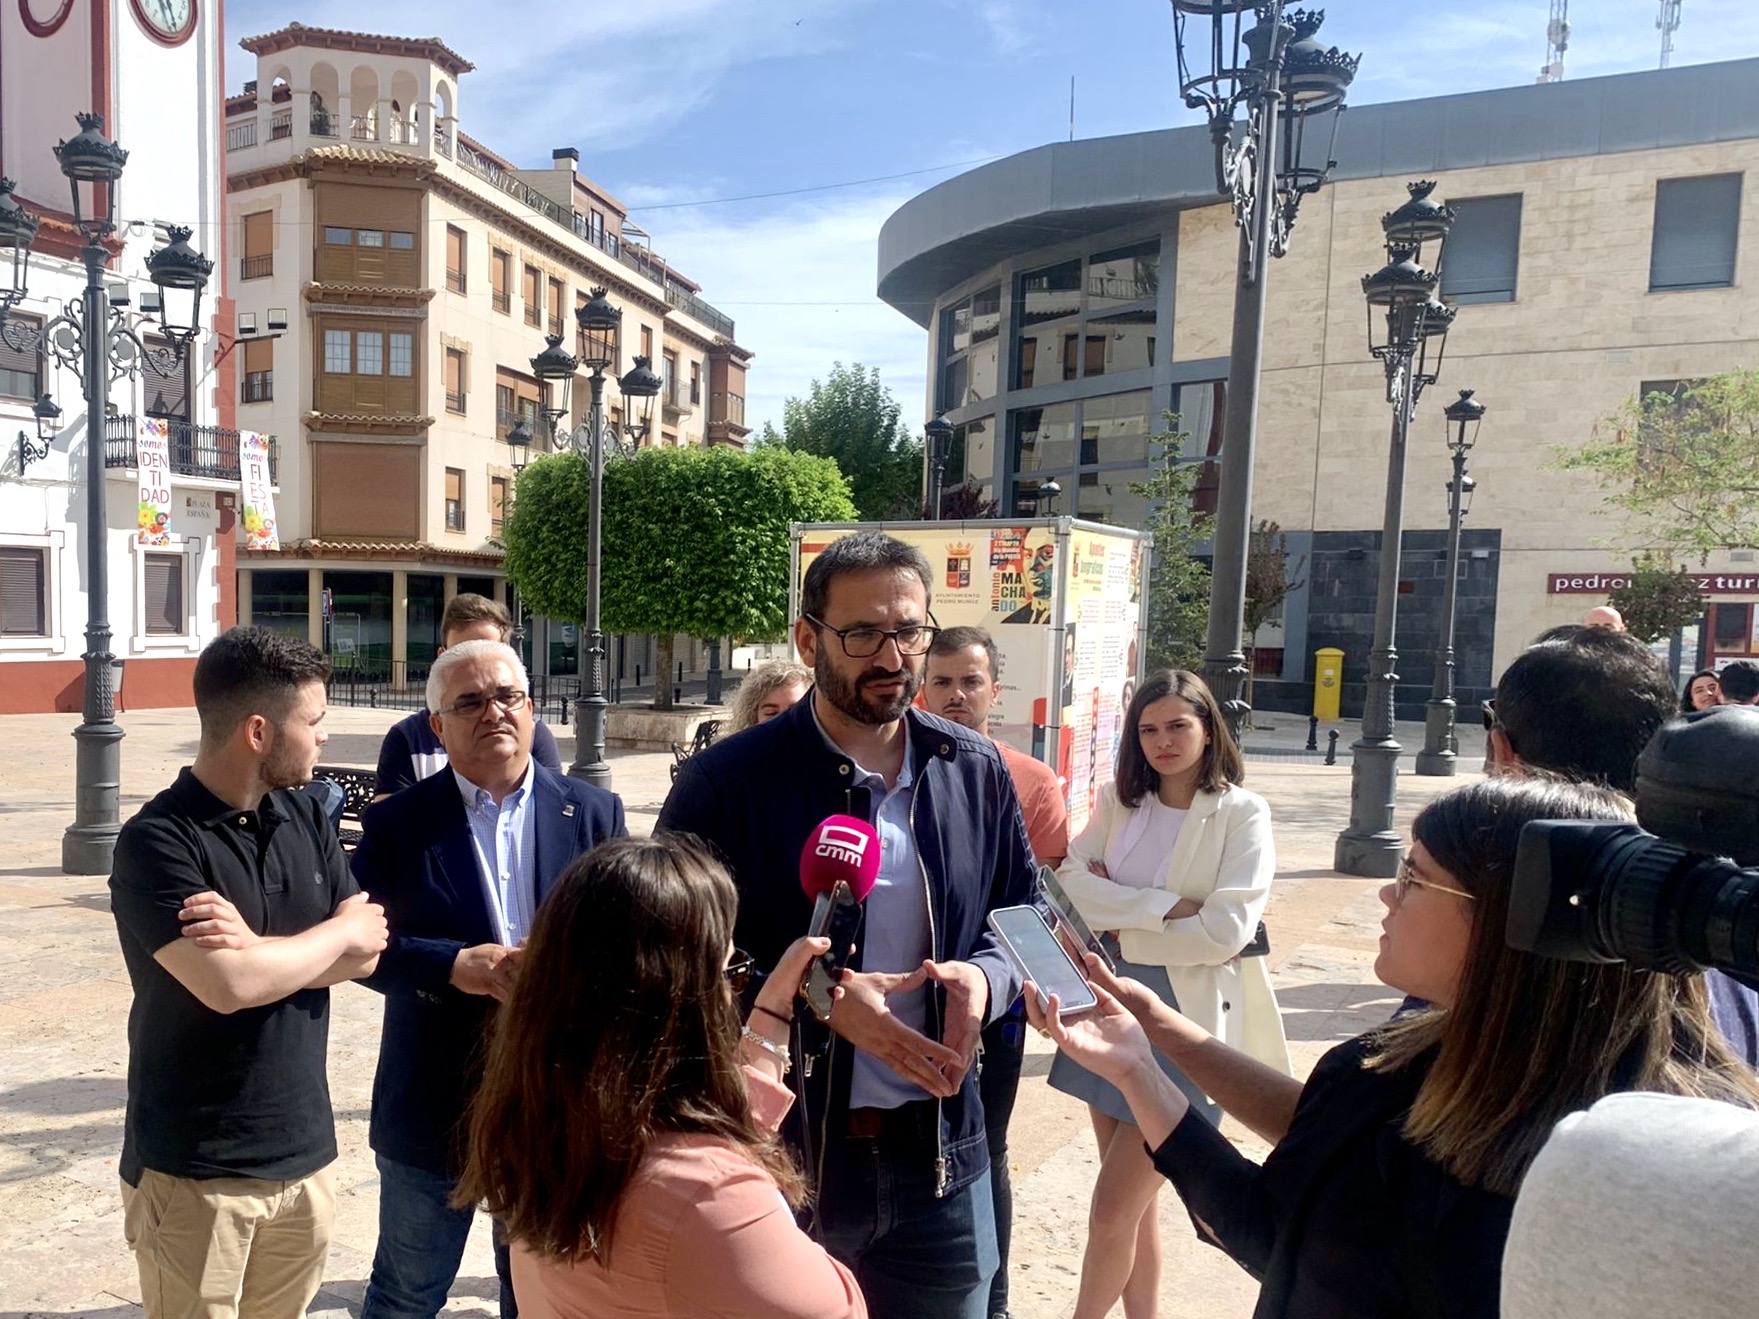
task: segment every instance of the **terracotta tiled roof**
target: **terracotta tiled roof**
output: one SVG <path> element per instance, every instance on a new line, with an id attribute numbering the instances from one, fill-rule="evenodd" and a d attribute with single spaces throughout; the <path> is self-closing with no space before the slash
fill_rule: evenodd
<path id="1" fill-rule="evenodd" d="M 278 31 L 241 40 L 240 47 L 250 53 L 260 56 L 302 46 L 369 54 L 387 54 L 431 60 L 455 77 L 472 70 L 474 65 L 449 48 L 438 37 L 412 38 L 312 27 L 295 22 Z"/>
<path id="2" fill-rule="evenodd" d="M 300 156 L 307 162 L 316 163 L 331 160 L 353 163 L 382 164 L 402 166 L 425 173 L 431 173 L 437 168 L 435 160 L 411 153 L 381 148 L 339 143 L 309 149 Z"/>
<path id="3" fill-rule="evenodd" d="M 301 558 L 344 557 L 408 558 L 423 561 L 467 560 L 477 563 L 498 564 L 504 557 L 504 550 L 493 545 L 469 550 L 441 547 L 428 542 L 402 539 L 367 540 L 361 539 L 333 539 L 312 537 L 287 542 L 279 552 L 240 551 L 246 557 L 297 557 Z"/>

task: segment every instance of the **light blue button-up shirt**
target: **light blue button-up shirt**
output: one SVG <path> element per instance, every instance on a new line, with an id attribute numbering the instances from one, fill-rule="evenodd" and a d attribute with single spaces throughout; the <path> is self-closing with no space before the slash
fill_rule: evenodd
<path id="1" fill-rule="evenodd" d="M 916 970 L 933 952 L 928 890 L 909 822 L 916 773 L 906 732 L 905 757 L 895 785 L 888 791 L 883 776 L 865 769 L 832 741 L 817 720 L 816 706 L 812 716 L 828 746 L 853 764 L 854 787 L 869 789 L 870 800 L 878 803 L 873 820 L 881 841 L 881 867 L 874 887 L 866 901 L 862 932 L 861 967 L 865 972 L 904 972 Z M 891 1108 L 932 1097 L 878 1059 L 857 1050 L 851 1081 L 851 1107 Z M 927 1034 L 929 989 L 925 987 L 887 999 L 889 1008 L 902 1024 Z"/>
<path id="2" fill-rule="evenodd" d="M 531 805 L 536 764 L 530 764 L 518 787 L 497 806 L 490 793 L 452 770 L 465 806 L 486 904 L 499 943 L 514 947 L 528 935 L 536 911 L 535 872 L 535 822 Z"/>

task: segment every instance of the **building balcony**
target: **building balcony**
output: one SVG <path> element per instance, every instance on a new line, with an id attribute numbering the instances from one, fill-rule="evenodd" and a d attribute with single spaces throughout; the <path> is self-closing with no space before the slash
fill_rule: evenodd
<path id="1" fill-rule="evenodd" d="M 240 263 L 240 280 L 246 280 L 270 276 L 273 272 L 273 253 L 242 257 Z"/>
<path id="2" fill-rule="evenodd" d="M 242 375 L 240 397 L 240 403 L 256 403 L 273 401 L 273 371 L 248 372 Z"/>
<path id="3" fill-rule="evenodd" d="M 661 394 L 661 402 L 664 415 L 673 420 L 692 414 L 700 401 L 700 387 L 693 388 L 686 382 L 675 378 L 665 382 Z"/>
<path id="4" fill-rule="evenodd" d="M 709 420 L 711 424 L 726 424 L 743 429 L 745 420 L 745 400 L 740 394 L 718 391 L 710 394 L 710 407 Z"/>
<path id="5" fill-rule="evenodd" d="M 239 431 L 195 424 L 174 419 L 170 423 L 169 454 L 173 474 L 221 481 L 238 482 L 241 478 Z M 109 469 L 132 469 L 138 466 L 136 450 L 137 417 L 127 415 L 107 418 L 105 432 L 105 466 Z M 278 444 L 271 435 L 268 440 L 271 484 L 278 484 Z"/>

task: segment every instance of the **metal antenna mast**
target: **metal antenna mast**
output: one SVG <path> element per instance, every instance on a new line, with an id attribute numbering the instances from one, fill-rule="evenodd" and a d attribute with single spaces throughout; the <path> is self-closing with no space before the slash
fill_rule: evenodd
<path id="1" fill-rule="evenodd" d="M 1568 46 L 1570 30 L 1567 14 L 1567 0 L 1551 0 L 1547 34 L 1548 47 L 1546 61 L 1535 82 L 1544 83 L 1561 81 L 1564 74 L 1564 55 Z"/>
<path id="2" fill-rule="evenodd" d="M 1681 0 L 1661 0 L 1659 16 L 1656 25 L 1661 34 L 1660 54 L 1658 68 L 1665 69 L 1669 67 L 1674 47 L 1674 32 L 1679 28 L 1681 21 Z"/>

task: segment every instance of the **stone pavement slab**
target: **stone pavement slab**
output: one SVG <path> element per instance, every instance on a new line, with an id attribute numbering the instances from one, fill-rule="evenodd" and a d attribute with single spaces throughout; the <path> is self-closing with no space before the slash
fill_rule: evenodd
<path id="1" fill-rule="evenodd" d="M 0 913 L 0 1319 L 66 1315 L 134 1319 L 141 1314 L 134 1264 L 123 1243 L 115 1166 L 125 1097 L 127 1009 L 131 998 L 102 877 L 63 876 L 59 868 L 60 835 L 72 818 L 74 715 L 0 716 Z M 1399 995 L 1375 983 L 1371 972 L 1380 916 L 1376 882 L 1339 876 L 1329 869 L 1333 840 L 1348 818 L 1349 768 L 1272 755 L 1248 758 L 1248 783 L 1273 803 L 1280 871 L 1269 913 L 1273 967 L 1298 1069 L 1304 1072 L 1331 1045 L 1388 1016 Z M 1084 1106 L 1047 1087 L 1050 1046 L 1033 1034 L 1010 1138 L 1016 1201 L 1014 1311 L 1018 1319 L 1053 1319 L 1072 1310 L 1097 1162 Z M 334 992 L 329 1068 L 339 1139 L 337 1227 L 326 1282 L 310 1312 L 331 1319 L 357 1314 L 376 1236 L 377 1180 L 366 1136 L 381 1000 L 359 986 L 343 985 Z M 1246 1319 L 1257 1287 L 1219 1251 L 1199 1245 L 1176 1197 L 1168 1190 L 1159 1201 L 1166 1253 L 1160 1313 L 1170 1319 Z M 167 784 L 195 752 L 196 722 L 192 711 L 145 711 L 122 714 L 124 817 Z M 669 785 L 669 754 L 612 752 L 610 762 L 634 832 L 649 832 Z M 372 767 L 382 735 L 401 712 L 334 708 L 326 762 Z M 496 1291 L 487 1227 L 479 1221 L 445 1315 L 493 1319 Z M 1421 803 L 1471 776 L 1449 779 L 1400 777 L 1401 827 Z M 1262 1156 L 1263 1145 L 1231 1123 L 1225 1129 L 1250 1155 Z M 573 753 L 571 730 L 556 729 L 565 760 Z"/>

